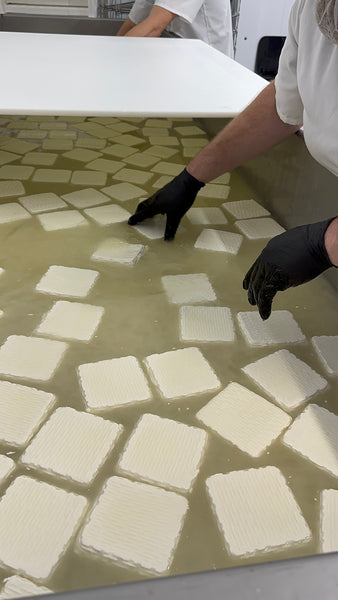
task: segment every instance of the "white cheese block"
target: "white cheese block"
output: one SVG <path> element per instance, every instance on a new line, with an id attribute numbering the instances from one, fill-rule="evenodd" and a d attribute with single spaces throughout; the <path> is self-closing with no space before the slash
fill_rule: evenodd
<path id="1" fill-rule="evenodd" d="M 103 188 L 102 191 L 110 197 L 121 202 L 133 199 L 138 198 L 145 195 L 146 193 L 143 189 L 135 185 L 128 183 L 117 183 L 119 184 L 114 184 L 108 187 Z"/>
<path id="2" fill-rule="evenodd" d="M 309 404 L 305 409 L 295 420 L 291 427 L 284 435 L 283 440 L 284 444 L 300 454 L 322 469 L 338 478 L 338 416 L 319 406 L 314 404 Z"/>
<path id="3" fill-rule="evenodd" d="M 177 126 L 173 128 L 181 135 L 184 136 L 189 136 L 204 135 L 205 131 L 199 127 L 194 125 L 188 125 L 186 126 Z"/>
<path id="4" fill-rule="evenodd" d="M 104 307 L 75 302 L 63 301 L 57 301 L 46 315 L 36 330 L 37 334 L 69 340 L 90 341 L 93 337 L 101 321 L 104 311 Z"/>
<path id="5" fill-rule="evenodd" d="M 259 311 L 238 312 L 237 318 L 240 328 L 248 344 L 255 346 L 261 346 L 277 344 L 295 343 L 305 341 L 305 336 L 294 318 L 291 312 L 284 310 L 279 311 L 272 311 L 268 320 L 263 321 L 258 312 Z"/>
<path id="6" fill-rule="evenodd" d="M 171 128 L 174 122 L 170 119 L 162 118 L 150 118 L 145 122 L 145 126 L 148 127 L 153 127 L 160 128 L 162 127 Z"/>
<path id="7" fill-rule="evenodd" d="M 270 213 L 257 202 L 251 198 L 247 200 L 233 201 L 222 204 L 222 207 L 231 215 L 237 219 L 246 219 L 262 217 L 268 216 Z"/>
<path id="8" fill-rule="evenodd" d="M 155 135 L 165 136 L 169 135 L 169 131 L 168 128 L 164 127 L 145 127 L 143 128 L 142 129 L 142 134 L 144 137 L 157 136 Z"/>
<path id="9" fill-rule="evenodd" d="M 95 150 L 99 150 L 103 152 L 105 151 L 106 145 L 106 140 L 92 137 L 91 138 L 87 137 L 80 137 L 75 143 L 75 147 L 79 148 L 83 148 Z"/>
<path id="10" fill-rule="evenodd" d="M 199 147 L 200 149 L 208 144 L 208 139 L 204 137 L 202 138 L 198 138 L 195 137 L 191 138 L 181 138 L 180 142 L 184 148 L 193 147 Z"/>
<path id="11" fill-rule="evenodd" d="M 200 152 L 201 148 L 200 146 L 189 146 L 183 148 L 183 156 L 187 158 L 195 157 L 199 152 Z"/>
<path id="12" fill-rule="evenodd" d="M 159 161 L 159 158 L 152 155 L 148 153 L 142 153 L 140 152 L 138 153 L 130 156 L 123 159 L 124 162 L 131 165 L 138 167 L 145 168 L 151 167 L 152 166 Z"/>
<path id="13" fill-rule="evenodd" d="M 5 150 L 0 150 L 0 165 L 4 165 L 13 162 L 19 158 L 21 158 L 22 157 L 18 154 L 15 154 L 11 152 L 3 151 Z"/>
<path id="14" fill-rule="evenodd" d="M 195 347 L 190 347 L 183 349 L 175 350 L 148 356 L 144 361 L 152 378 L 164 399 L 173 400 L 194 396 L 209 391 L 218 390 L 221 384 L 214 371 L 199 349 Z"/>
<path id="15" fill-rule="evenodd" d="M 126 182 L 143 185 L 149 181 L 153 176 L 153 174 L 148 172 L 139 170 L 126 168 L 123 168 L 113 175 L 113 179 L 119 181 Z"/>
<path id="16" fill-rule="evenodd" d="M 86 486 L 91 485 L 112 451 L 123 429 L 121 425 L 94 415 L 77 411 L 69 407 L 63 407 L 56 410 L 34 438 L 21 457 L 20 462 L 30 468 Z"/>
<path id="17" fill-rule="evenodd" d="M 52 151 L 63 151 L 72 150 L 74 145 L 72 140 L 68 139 L 47 139 L 43 140 L 42 145 L 43 150 Z"/>
<path id="18" fill-rule="evenodd" d="M 89 186 L 102 186 L 106 185 L 107 178 L 107 174 L 104 172 L 94 171 L 88 170 L 86 171 L 82 170 L 78 170 L 73 172 L 70 183 L 74 185 Z"/>
<path id="19" fill-rule="evenodd" d="M 55 404 L 56 399 L 53 394 L 18 384 L 5 381 L 0 381 L 0 443 L 3 445 L 18 448 L 25 446 L 47 417 Z"/>
<path id="20" fill-rule="evenodd" d="M 196 273 L 194 274 L 172 275 L 162 277 L 161 280 L 165 291 L 170 302 L 176 304 L 199 303 L 213 301 L 217 299 L 211 284 L 206 274 L 202 273 Z"/>
<path id="21" fill-rule="evenodd" d="M 39 148 L 39 144 L 18 140 L 11 138 L 10 137 L 8 143 L 2 146 L 2 150 L 5 151 L 16 153 L 23 155 L 29 152 L 31 152 Z"/>
<path id="22" fill-rule="evenodd" d="M 262 468 L 236 471 L 225 474 L 217 474 L 208 478 L 206 483 L 207 489 L 216 518 L 227 549 L 233 556 L 249 556 L 258 553 L 269 552 L 288 548 L 311 541 L 311 532 L 292 493 L 279 469 L 273 466 L 268 466 Z"/>
<path id="23" fill-rule="evenodd" d="M 152 240 L 159 239 L 163 239 L 165 230 L 166 222 L 166 217 L 162 215 L 157 215 L 154 217 L 146 220 L 133 227 L 134 229 L 147 238 Z M 186 229 L 179 225 L 176 235 L 184 232 Z"/>
<path id="24" fill-rule="evenodd" d="M 121 159 L 134 154 L 137 152 L 136 148 L 125 146 L 127 145 L 117 144 L 113 144 L 102 149 L 102 152 L 105 154 L 116 157 Z"/>
<path id="25" fill-rule="evenodd" d="M 326 489 L 321 492 L 320 509 L 320 552 L 324 553 L 327 552 L 338 552 L 338 490 L 334 489 Z"/>
<path id="26" fill-rule="evenodd" d="M 119 406 L 147 401 L 151 399 L 151 393 L 146 379 L 137 359 L 132 356 L 127 356 L 118 358 L 80 365 L 78 369 L 79 378 L 87 410 L 91 412 L 99 412 L 106 411 Z"/>
<path id="27" fill-rule="evenodd" d="M 229 342 L 235 340 L 235 334 L 233 322 L 230 309 L 226 307 L 192 306 L 182 306 L 180 309 L 180 340 L 185 341 L 212 342 Z"/>
<path id="28" fill-rule="evenodd" d="M 260 218 L 243 219 L 235 222 L 235 224 L 240 231 L 249 239 L 258 239 L 271 238 L 284 232 L 285 232 L 285 229 L 279 225 L 276 221 L 269 217 L 264 217 Z"/>
<path id="29" fill-rule="evenodd" d="M 163 187 L 172 180 L 172 177 L 170 176 L 164 175 L 160 177 L 152 184 L 152 188 L 159 189 Z"/>
<path id="30" fill-rule="evenodd" d="M 162 136 L 156 135 L 158 136 L 150 136 L 149 139 L 151 146 L 166 146 L 164 147 L 171 146 L 178 146 L 181 144 L 176 136 Z"/>
<path id="31" fill-rule="evenodd" d="M 119 471 L 137 479 L 152 483 L 178 491 L 189 492 L 198 474 L 206 448 L 207 440 L 207 435 L 204 430 L 151 414 L 144 414 L 140 419 L 127 444 L 118 464 Z"/>
<path id="32" fill-rule="evenodd" d="M 14 470 L 16 466 L 15 462 L 9 457 L 4 455 L 0 455 L 0 486 L 4 483 Z"/>
<path id="33" fill-rule="evenodd" d="M 178 149 L 174 148 L 167 148 L 163 145 L 159 146 L 153 145 L 151 147 L 147 148 L 144 152 L 152 155 L 159 158 L 166 159 L 164 158 L 169 158 L 173 156 L 178 153 Z"/>
<path id="34" fill-rule="evenodd" d="M 101 243 L 95 252 L 91 256 L 92 260 L 104 262 L 113 262 L 128 265 L 135 265 L 147 249 L 147 246 L 139 244 L 130 244 L 122 240 L 115 238 L 109 238 Z"/>
<path id="35" fill-rule="evenodd" d="M 52 192 L 45 193 L 41 193 L 27 196 L 20 197 L 19 201 L 30 213 L 34 214 L 42 212 L 46 212 L 67 207 L 66 203 L 62 200 L 55 194 Z"/>
<path id="36" fill-rule="evenodd" d="M 217 184 L 209 183 L 200 189 L 198 193 L 199 197 L 225 200 L 228 198 L 230 191 L 230 187 L 226 185 Z"/>
<path id="37" fill-rule="evenodd" d="M 49 138 L 52 139 L 67 139 L 76 140 L 77 138 L 77 132 L 69 130 L 50 130 L 49 133 Z"/>
<path id="38" fill-rule="evenodd" d="M 15 197 L 20 196 L 25 194 L 25 189 L 21 181 L 15 181 L 9 180 L 11 181 L 0 181 L 0 198 L 9 197 Z"/>
<path id="39" fill-rule="evenodd" d="M 338 375 L 338 335 L 334 336 L 314 336 L 311 340 L 314 347 L 327 372 L 331 375 Z"/>
<path id="40" fill-rule="evenodd" d="M 250 377 L 271 397 L 276 401 L 276 403 L 286 410 L 292 410 L 298 407 L 315 394 L 327 386 L 327 381 L 305 363 L 287 350 L 282 349 L 242 368 L 243 371 Z"/>
<path id="41" fill-rule="evenodd" d="M 92 161 L 85 165 L 86 168 L 96 171 L 102 171 L 109 174 L 114 174 L 121 169 L 124 165 L 124 163 L 120 161 L 111 160 L 102 158 L 97 159 Z"/>
<path id="42" fill-rule="evenodd" d="M 68 183 L 72 174 L 72 171 L 64 169 L 37 169 L 34 174 L 32 181 L 38 182 L 59 183 Z"/>
<path id="43" fill-rule="evenodd" d="M 40 152 L 29 152 L 22 158 L 21 164 L 27 165 L 40 166 L 53 166 L 57 159 L 58 155 L 54 153 Z"/>
<path id="44" fill-rule="evenodd" d="M 130 134 L 123 134 L 121 135 L 115 135 L 114 138 L 114 143 L 129 146 L 131 147 L 141 145 L 145 143 L 145 141 L 143 138 Z"/>
<path id="45" fill-rule="evenodd" d="M 0 562 L 4 567 L 9 568 L 34 579 L 44 581 L 50 576 L 69 546 L 76 533 L 87 508 L 87 500 L 82 496 L 67 492 L 61 489 L 25 476 L 19 476 L 9 487 L 0 502 Z"/>
<path id="46" fill-rule="evenodd" d="M 135 125 L 123 122 L 119 122 L 121 123 L 115 123 L 111 124 L 111 128 L 113 132 L 122 133 L 127 133 L 133 131 L 137 131 L 139 128 Z"/>
<path id="47" fill-rule="evenodd" d="M 8 578 L 3 582 L 3 586 L 0 592 L 0 600 L 8 600 L 13 598 L 33 596 L 45 594 L 52 593 L 52 590 L 44 586 L 40 586 L 35 584 L 29 580 L 20 576 L 15 575 Z"/>
<path id="48" fill-rule="evenodd" d="M 40 122 L 40 129 L 43 130 L 47 130 L 49 131 L 54 129 L 54 130 L 58 129 L 62 130 L 66 130 L 67 129 L 67 125 L 65 122 L 52 120 L 54 121 L 46 121 Z"/>
<path id="49" fill-rule="evenodd" d="M 28 166 L 20 166 L 9 165 L 0 167 L 0 179 L 15 180 L 19 180 L 24 181 L 29 179 L 34 171 L 34 167 Z"/>
<path id="50" fill-rule="evenodd" d="M 227 224 L 227 220 L 222 211 L 217 207 L 192 207 L 186 214 L 187 217 L 193 225 L 198 225 L 221 224 Z"/>
<path id="51" fill-rule="evenodd" d="M 232 382 L 198 412 L 196 416 L 198 420 L 244 452 L 255 458 L 261 456 L 271 444 L 291 422 L 291 417 L 268 401 L 251 391 L 236 382 Z"/>
<path id="52" fill-rule="evenodd" d="M 0 224 L 10 223 L 15 221 L 27 219 L 31 217 L 30 213 L 28 212 L 19 204 L 15 202 L 8 202 L 10 203 L 0 204 Z"/>
<path id="53" fill-rule="evenodd" d="M 31 129 L 29 130 L 25 130 L 19 131 L 16 137 L 19 139 L 40 140 L 44 139 L 47 137 L 48 133 L 47 131 L 43 131 Z"/>
<path id="54" fill-rule="evenodd" d="M 93 508 L 79 537 L 79 545 L 81 549 L 99 557 L 104 557 L 118 564 L 136 568 L 142 571 L 158 574 L 166 574 L 170 569 L 188 507 L 188 502 L 183 496 L 144 483 L 134 482 L 118 477 L 112 477 L 106 481 L 102 492 Z"/>
<path id="55" fill-rule="evenodd" d="M 180 174 L 183 169 L 184 169 L 184 165 L 183 164 L 179 164 L 162 161 L 156 164 L 151 170 L 154 173 L 158 173 L 164 175 L 176 176 L 176 175 Z"/>
<path id="56" fill-rule="evenodd" d="M 75 210 L 69 210 L 65 211 L 52 212 L 48 213 L 39 215 L 37 217 L 40 223 L 45 231 L 53 231 L 63 229 L 67 229 L 75 227 L 79 227 L 88 226 L 89 224 L 83 215 L 79 212 Z"/>
<path id="57" fill-rule="evenodd" d="M 69 159 L 78 161 L 83 162 L 87 162 L 92 161 L 101 157 L 102 153 L 93 150 L 77 148 L 64 153 L 63 154 L 64 157 Z"/>
<path id="58" fill-rule="evenodd" d="M 194 245 L 195 248 L 212 251 L 229 253 L 234 255 L 238 254 L 241 245 L 243 240 L 243 236 L 239 234 L 226 231 L 208 229 L 204 229 L 198 237 Z"/>
<path id="59" fill-rule="evenodd" d="M 3 375 L 38 381 L 49 381 L 53 376 L 60 363 L 69 345 L 64 342 L 44 339 L 36 337 L 30 337 L 19 335 L 13 335 L 8 337 L 4 343 L 0 348 L 0 374 Z"/>
<path id="60" fill-rule="evenodd" d="M 61 197 L 69 204 L 73 206 L 78 209 L 82 209 L 102 204 L 109 202 L 109 198 L 105 194 L 100 191 L 93 188 L 84 189 L 62 195 Z"/>
<path id="61" fill-rule="evenodd" d="M 81 297 L 86 297 L 94 284 L 99 274 L 98 271 L 55 265 L 50 266 L 37 285 L 36 290 L 43 293 L 60 296 Z"/>
<path id="62" fill-rule="evenodd" d="M 116 204 L 109 204 L 102 206 L 85 209 L 84 212 L 88 217 L 94 220 L 97 224 L 102 225 L 110 225 L 115 223 L 126 222 L 132 214 L 125 209 Z"/>

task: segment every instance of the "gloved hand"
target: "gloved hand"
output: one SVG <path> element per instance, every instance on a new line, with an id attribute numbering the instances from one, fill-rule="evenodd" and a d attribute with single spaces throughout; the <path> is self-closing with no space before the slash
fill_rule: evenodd
<path id="1" fill-rule="evenodd" d="M 128 221 L 129 225 L 134 225 L 146 219 L 154 216 L 158 214 L 166 214 L 167 216 L 164 239 L 168 241 L 174 239 L 178 227 L 181 219 L 192 205 L 198 192 L 205 184 L 199 181 L 184 169 L 183 171 L 165 186 L 156 192 L 149 198 L 139 203 L 136 210 L 135 214 L 130 217 Z"/>
<path id="2" fill-rule="evenodd" d="M 327 269 L 332 266 L 325 247 L 324 234 L 333 218 L 324 221 L 291 229 L 271 239 L 256 260 L 246 275 L 243 281 L 243 288 L 248 291 L 249 304 L 258 306 L 259 313 L 263 320 L 267 319 L 271 313 L 271 307 L 273 299 L 277 292 L 310 281 Z"/>

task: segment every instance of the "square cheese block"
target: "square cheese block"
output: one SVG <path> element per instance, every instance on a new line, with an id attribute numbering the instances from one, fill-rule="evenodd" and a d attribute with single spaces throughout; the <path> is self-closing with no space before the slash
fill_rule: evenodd
<path id="1" fill-rule="evenodd" d="M 39 144 L 28 142 L 22 140 L 18 140 L 11 138 L 13 139 L 9 139 L 8 143 L 2 146 L 2 150 L 10 152 L 17 153 L 23 155 L 36 149 L 39 148 Z"/>
<path id="2" fill-rule="evenodd" d="M 113 132 L 122 133 L 128 133 L 132 131 L 138 131 L 138 126 L 123 122 L 117 123 L 118 122 L 111 124 L 110 126 L 113 131 Z"/>
<path id="3" fill-rule="evenodd" d="M 54 129 L 54 130 L 58 129 L 62 130 L 66 130 L 67 129 L 67 125 L 65 122 L 52 120 L 54 121 L 48 121 L 40 122 L 40 129 L 43 130 L 47 130 L 49 131 Z"/>
<path id="4" fill-rule="evenodd" d="M 156 165 L 150 170 L 154 173 L 158 173 L 164 175 L 176 176 L 177 175 L 181 173 L 184 168 L 183 164 L 172 163 L 163 161 L 156 163 Z"/>
<path id="5" fill-rule="evenodd" d="M 258 384 L 268 395 L 274 399 L 276 403 L 286 410 L 292 410 L 300 406 L 315 394 L 327 386 L 327 381 L 304 362 L 291 353 L 287 349 L 283 349 L 264 357 L 242 368 L 242 370 Z"/>
<path id="6" fill-rule="evenodd" d="M 134 229 L 147 238 L 152 240 L 159 239 L 163 239 L 165 231 L 166 221 L 166 217 L 163 215 L 157 215 L 151 219 L 147 219 L 134 227 Z M 179 225 L 176 235 L 184 232 L 186 229 Z"/>
<path id="7" fill-rule="evenodd" d="M 141 145 L 145 143 L 145 141 L 143 138 L 130 134 L 123 134 L 115 136 L 117 135 L 112 136 L 112 140 L 113 139 L 115 144 L 120 144 L 132 147 Z"/>
<path id="8" fill-rule="evenodd" d="M 283 440 L 284 444 L 300 454 L 322 469 L 338 478 L 338 416 L 330 412 L 326 409 L 314 404 L 310 404 L 305 409 L 295 420 L 292 425 L 284 435 Z"/>
<path id="9" fill-rule="evenodd" d="M 36 330 L 37 334 L 69 340 L 90 341 L 93 337 L 98 327 L 104 312 L 104 308 L 100 306 L 96 306 L 76 302 L 62 301 L 57 301 L 44 318 Z"/>
<path id="10" fill-rule="evenodd" d="M 63 229 L 70 229 L 68 228 L 87 226 L 89 225 L 88 221 L 85 218 L 81 213 L 75 210 L 66 210 L 68 211 L 49 212 L 51 213 L 42 214 L 37 217 L 40 223 L 45 231 L 53 231 Z"/>
<path id="11" fill-rule="evenodd" d="M 202 147 L 196 146 L 189 146 L 183 148 L 183 157 L 189 158 L 194 157 L 200 152 L 201 148 Z"/>
<path id="12" fill-rule="evenodd" d="M 178 153 L 178 149 L 174 148 L 167 148 L 164 146 L 155 146 L 153 145 L 148 148 L 143 152 L 149 154 L 150 154 L 156 157 L 164 159 L 169 158 L 173 156 Z"/>
<path id="13" fill-rule="evenodd" d="M 269 217 L 264 217 L 260 218 L 243 219 L 235 222 L 235 224 L 240 231 L 249 239 L 256 239 L 271 238 L 284 232 L 285 232 L 285 229 L 279 225 L 276 221 Z"/>
<path id="14" fill-rule="evenodd" d="M 228 185 L 230 181 L 230 174 L 231 173 L 227 172 L 214 179 L 213 182 L 213 183 L 217 184 L 216 183 Z"/>
<path id="15" fill-rule="evenodd" d="M 11 181 L 0 181 L 0 198 L 11 197 L 15 197 L 20 196 L 25 194 L 25 189 L 21 181 L 15 181 L 9 180 Z"/>
<path id="16" fill-rule="evenodd" d="M 202 138 L 192 137 L 194 138 L 181 138 L 180 142 L 184 148 L 193 147 L 199 147 L 200 149 L 208 144 L 208 139 L 204 137 Z"/>
<path id="17" fill-rule="evenodd" d="M 106 483 L 80 534 L 78 542 L 80 549 L 101 558 L 109 559 L 118 565 L 132 567 L 147 573 L 166 574 L 170 569 L 188 508 L 188 503 L 186 498 L 174 492 L 164 490 L 144 483 L 134 482 L 118 477 L 111 477 Z"/>
<path id="18" fill-rule="evenodd" d="M 49 133 L 49 138 L 52 139 L 67 139 L 76 140 L 78 135 L 77 132 L 70 130 L 50 130 Z"/>
<path id="19" fill-rule="evenodd" d="M 73 160 L 81 162 L 87 162 L 92 161 L 101 157 L 102 153 L 88 149 L 85 149 L 77 148 L 63 153 L 63 157 Z"/>
<path id="20" fill-rule="evenodd" d="M 45 581 L 49 578 L 72 541 L 84 517 L 88 502 L 83 496 L 67 492 L 61 489 L 25 476 L 19 476 L 9 487 L 0 502 L 0 563 L 4 567 L 26 575 L 31 578 L 40 581 Z"/>
<path id="21" fill-rule="evenodd" d="M 228 198 L 230 191 L 230 187 L 226 185 L 216 184 L 212 183 L 208 183 L 198 191 L 199 197 L 225 200 Z"/>
<path id="22" fill-rule="evenodd" d="M 198 225 L 221 224 L 227 224 L 227 220 L 222 211 L 217 207 L 192 207 L 186 214 L 187 217 L 193 225 Z"/>
<path id="23" fill-rule="evenodd" d="M 259 311 L 238 312 L 237 318 L 240 328 L 248 344 L 255 346 L 260 346 L 278 344 L 295 343 L 305 341 L 305 336 L 294 318 L 291 312 L 284 310 L 279 311 L 272 311 L 268 320 L 263 321 L 258 312 Z"/>
<path id="24" fill-rule="evenodd" d="M 19 335 L 13 335 L 8 337 L 4 343 L 0 348 L 0 374 L 3 375 L 32 380 L 43 381 L 49 381 L 53 376 L 61 361 L 69 345 L 64 342 L 44 339 L 36 337 L 30 337 Z"/>
<path id="25" fill-rule="evenodd" d="M 44 472 L 56 477 L 60 477 L 75 483 L 88 486 L 92 484 L 97 475 L 111 453 L 122 431 L 123 427 L 109 420 L 84 412 L 80 412 L 68 407 L 63 407 L 57 409 L 43 426 L 20 458 L 20 463 L 32 469 Z"/>
<path id="26" fill-rule="evenodd" d="M 53 394 L 18 384 L 5 381 L 0 381 L 0 444 L 15 448 L 20 448 L 26 445 L 47 417 L 55 404 L 56 399 Z"/>
<path id="27" fill-rule="evenodd" d="M 48 133 L 47 131 L 43 131 L 31 129 L 29 130 L 23 130 L 18 132 L 16 137 L 19 139 L 40 140 L 44 139 L 47 137 Z"/>
<path id="28" fill-rule="evenodd" d="M 131 155 L 133 155 L 137 152 L 138 152 L 135 148 L 131 147 L 121 144 L 114 144 L 110 146 L 107 146 L 101 151 L 105 154 L 116 157 L 122 159 Z"/>
<path id="29" fill-rule="evenodd" d="M 3 586 L 0 592 L 0 600 L 8 600 L 13 598 L 34 596 L 39 595 L 45 594 L 52 593 L 52 590 L 44 586 L 40 586 L 35 584 L 31 581 L 18 575 L 14 575 L 10 577 L 3 581 Z"/>
<path id="30" fill-rule="evenodd" d="M 150 136 L 149 139 L 149 143 L 153 146 L 178 146 L 181 144 L 176 136 L 163 136 L 157 135 L 155 136 Z"/>
<path id="31" fill-rule="evenodd" d="M 220 436 L 254 458 L 261 456 L 272 443 L 290 424 L 292 420 L 290 416 L 270 402 L 236 382 L 232 382 L 198 412 L 196 416 L 199 421 L 214 431 Z"/>
<path id="32" fill-rule="evenodd" d="M 263 468 L 235 471 L 225 474 L 217 474 L 208 478 L 206 483 L 211 502 L 226 548 L 231 555 L 238 556 L 251 556 L 257 553 L 268 552 L 290 548 L 311 541 L 312 534 L 292 493 L 279 469 L 273 466 L 268 466 Z"/>
<path id="33" fill-rule="evenodd" d="M 177 126 L 173 128 L 181 135 L 184 136 L 189 136 L 204 135 L 205 131 L 199 127 L 195 125 L 187 125 L 185 126 Z"/>
<path id="34" fill-rule="evenodd" d="M 116 223 L 127 222 L 131 214 L 130 212 L 116 204 L 110 204 L 102 206 L 85 209 L 84 212 L 88 217 L 94 220 L 97 224 L 102 225 L 110 225 Z"/>
<path id="35" fill-rule="evenodd" d="M 117 183 L 119 184 L 114 184 L 108 187 L 103 188 L 102 191 L 110 197 L 121 202 L 137 198 L 146 195 L 146 192 L 141 188 L 135 185 L 128 183 Z"/>
<path id="36" fill-rule="evenodd" d="M 235 333 L 230 308 L 224 307 L 196 306 L 182 306 L 180 309 L 180 340 L 185 341 L 212 342 L 229 342 L 235 340 Z"/>
<path id="37" fill-rule="evenodd" d="M 65 151 L 72 150 L 74 145 L 72 140 L 68 139 L 47 139 L 43 140 L 42 145 L 43 150 L 52 151 Z"/>
<path id="38" fill-rule="evenodd" d="M 95 252 L 91 256 L 92 259 L 100 262 L 112 262 L 127 265 L 135 265 L 147 249 L 147 246 L 139 244 L 130 244 L 122 240 L 115 238 L 109 238 L 101 243 Z"/>
<path id="39" fill-rule="evenodd" d="M 206 274 L 202 273 L 193 273 L 195 274 L 172 275 L 162 277 L 161 280 L 169 301 L 174 304 L 200 303 L 214 301 L 217 299 L 213 288 Z"/>
<path id="40" fill-rule="evenodd" d="M 151 400 L 151 394 L 149 385 L 137 359 L 133 356 L 127 356 L 118 358 L 80 365 L 78 369 L 79 378 L 87 410 L 91 412 L 100 412 L 109 410 L 116 407 Z"/>
<path id="41" fill-rule="evenodd" d="M 156 189 L 159 189 L 163 187 L 168 183 L 172 181 L 172 177 L 170 176 L 164 175 L 160 177 L 156 180 L 156 181 L 152 183 L 152 187 Z"/>
<path id="42" fill-rule="evenodd" d="M 338 490 L 334 489 L 326 489 L 321 492 L 320 509 L 320 552 L 324 553 L 327 552 L 338 552 Z"/>
<path id="43" fill-rule="evenodd" d="M 234 255 L 238 254 L 241 245 L 243 240 L 243 236 L 239 234 L 225 231 L 210 229 L 204 229 L 198 237 L 194 245 L 195 248 L 212 251 L 229 253 Z"/>
<path id="44" fill-rule="evenodd" d="M 26 196 L 20 198 L 19 201 L 30 213 L 34 214 L 68 207 L 67 206 L 66 203 L 58 197 L 55 193 L 51 192 L 46 192 L 48 193 L 43 193 Z"/>
<path id="45" fill-rule="evenodd" d="M 171 119 L 161 118 L 150 118 L 145 122 L 145 126 L 148 127 L 154 127 L 159 128 L 163 127 L 170 128 L 172 127 L 173 123 Z"/>
<path id="46" fill-rule="evenodd" d="M 109 198 L 104 194 L 100 191 L 93 188 L 87 188 L 77 191 L 68 193 L 61 196 L 67 203 L 73 206 L 78 209 L 82 209 L 102 204 L 109 202 Z"/>
<path id="47" fill-rule="evenodd" d="M 168 128 L 164 127 L 145 127 L 143 128 L 142 129 L 142 135 L 145 137 L 155 136 L 158 135 L 165 136 L 169 135 L 169 131 Z"/>
<path id="48" fill-rule="evenodd" d="M 0 179 L 14 180 L 18 180 L 25 181 L 29 179 L 34 171 L 34 167 L 28 166 L 20 166 L 9 165 L 0 167 Z"/>
<path id="49" fill-rule="evenodd" d="M 206 448 L 207 440 L 207 434 L 204 430 L 181 423 L 152 414 L 144 414 L 140 419 L 127 444 L 118 464 L 118 468 L 121 473 L 134 478 L 182 492 L 189 492 L 198 474 Z"/>
<path id="50" fill-rule="evenodd" d="M 144 153 L 139 152 L 123 159 L 124 162 L 131 165 L 138 167 L 145 168 L 151 167 L 152 166 L 159 161 L 159 158 L 152 155 L 148 153 Z"/>
<path id="51" fill-rule="evenodd" d="M 80 137 L 76 140 L 75 145 L 75 147 L 80 148 L 84 148 L 103 151 L 103 150 L 106 146 L 106 140 L 98 138 L 90 137 Z"/>
<path id="52" fill-rule="evenodd" d="M 312 344 L 327 372 L 331 375 L 338 375 L 338 335 L 334 336 L 315 336 L 311 338 Z"/>
<path id="53" fill-rule="evenodd" d="M 113 175 L 113 179 L 119 181 L 126 182 L 143 185 L 149 181 L 153 176 L 153 174 L 148 172 L 139 170 L 126 168 L 123 168 Z"/>
<path id="54" fill-rule="evenodd" d="M 86 168 L 96 171 L 102 171 L 110 174 L 114 174 L 118 171 L 124 166 L 123 162 L 103 158 L 99 158 L 92 161 L 85 165 Z"/>
<path id="55" fill-rule="evenodd" d="M 87 171 L 82 170 L 78 170 L 73 172 L 70 183 L 74 185 L 91 186 L 102 186 L 106 185 L 107 177 L 107 173 L 103 172 L 87 170 Z"/>
<path id="56" fill-rule="evenodd" d="M 15 161 L 20 158 L 21 158 L 21 155 L 12 153 L 13 152 L 9 152 L 2 150 L 0 150 L 0 166 L 3 165 L 5 165 Z"/>
<path id="57" fill-rule="evenodd" d="M 32 180 L 36 182 L 61 183 L 68 183 L 72 175 L 72 171 L 65 169 L 37 169 L 35 172 Z"/>
<path id="58" fill-rule="evenodd" d="M 252 199 L 247 199 L 249 200 L 244 200 L 228 202 L 225 202 L 222 206 L 228 213 L 237 219 L 246 219 L 262 217 L 268 216 L 270 213 L 257 202 Z"/>
<path id="59" fill-rule="evenodd" d="M 9 457 L 4 455 L 0 455 L 0 486 L 2 486 L 15 469 L 16 465 L 14 461 Z"/>
<path id="60" fill-rule="evenodd" d="M 169 400 L 177 400 L 186 397 L 191 397 L 206 392 L 217 390 L 221 385 L 219 380 L 214 371 L 199 349 L 195 347 L 191 347 L 183 349 L 175 350 L 148 356 L 144 361 L 154 382 L 157 386 L 163 398 Z"/>
<path id="61" fill-rule="evenodd" d="M 99 274 L 98 271 L 77 268 L 52 265 L 48 269 L 36 287 L 37 291 L 48 294 L 60 296 L 83 297 L 87 296 L 94 284 Z"/>
<path id="62" fill-rule="evenodd" d="M 22 158 L 21 164 L 27 165 L 40 166 L 52 166 L 55 164 L 58 155 L 53 153 L 39 152 L 29 152 Z"/>
<path id="63" fill-rule="evenodd" d="M 3 224 L 26 219 L 31 218 L 30 213 L 25 210 L 21 205 L 15 202 L 8 202 L 10 203 L 0 204 L 0 224 Z"/>

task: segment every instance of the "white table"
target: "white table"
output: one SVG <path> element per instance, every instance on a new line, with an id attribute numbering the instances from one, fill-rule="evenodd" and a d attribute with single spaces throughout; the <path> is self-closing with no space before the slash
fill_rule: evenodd
<path id="1" fill-rule="evenodd" d="M 266 81 L 239 64 L 199 40 L 141 38 L 0 32 L 0 114 L 23 115 L 56 115 L 178 117 L 234 117 L 266 86 Z"/>

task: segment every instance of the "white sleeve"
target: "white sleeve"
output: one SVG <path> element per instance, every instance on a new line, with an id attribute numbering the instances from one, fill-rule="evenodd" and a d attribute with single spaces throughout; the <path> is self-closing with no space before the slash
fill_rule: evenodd
<path id="1" fill-rule="evenodd" d="M 137 25 L 146 19 L 149 15 L 149 14 L 153 7 L 154 2 L 151 0 L 135 0 L 132 8 L 128 16 L 131 21 Z"/>
<path id="2" fill-rule="evenodd" d="M 289 28 L 286 40 L 280 56 L 278 71 L 275 81 L 276 95 L 276 106 L 278 115 L 283 122 L 294 125 L 302 125 L 303 121 L 303 105 L 298 86 L 297 77 L 298 44 L 299 30 L 299 26 L 304 0 L 296 0 L 291 10 L 289 21 Z"/>
<path id="3" fill-rule="evenodd" d="M 178 0 L 155 0 L 154 4 L 169 11 L 182 18 L 186 21 L 191 24 L 195 19 L 205 0 L 184 0 L 186 1 Z"/>

